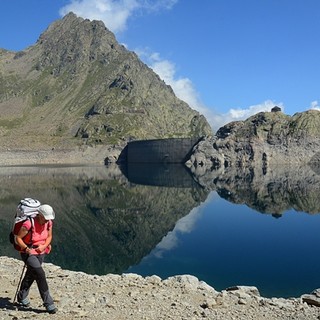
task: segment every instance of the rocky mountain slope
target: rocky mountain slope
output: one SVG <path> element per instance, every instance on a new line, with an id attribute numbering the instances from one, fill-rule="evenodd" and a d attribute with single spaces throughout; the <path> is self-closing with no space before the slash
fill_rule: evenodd
<path id="1" fill-rule="evenodd" d="M 89 21 L 70 13 L 63 18 L 53 23 L 40 36 L 37 43 L 19 52 L 13 52 L 0 48 L 0 144 L 3 150 L 76 150 L 79 146 L 83 148 L 105 146 L 125 146 L 126 142 L 135 139 L 144 139 L 178 137 L 199 137 L 211 133 L 211 129 L 205 118 L 176 97 L 171 87 L 165 84 L 152 70 L 139 60 L 136 54 L 118 43 L 114 36 L 101 21 Z"/>
<path id="2" fill-rule="evenodd" d="M 203 139 L 194 149 L 192 154 L 187 164 L 195 174 L 202 175 L 213 170 L 224 170 L 230 167 L 245 168 L 259 168 L 266 172 L 269 167 L 281 164 L 295 164 L 320 163 L 320 112 L 316 110 L 310 110 L 308 111 L 294 114 L 292 117 L 284 114 L 280 111 L 266 112 L 259 113 L 243 121 L 232 122 L 220 128 L 214 136 Z"/>

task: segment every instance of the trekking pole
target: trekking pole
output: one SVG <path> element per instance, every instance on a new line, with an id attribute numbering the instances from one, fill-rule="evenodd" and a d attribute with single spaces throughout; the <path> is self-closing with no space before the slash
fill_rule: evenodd
<path id="1" fill-rule="evenodd" d="M 13 304 L 15 304 L 15 300 L 16 300 L 19 289 L 24 273 L 26 266 L 25 262 L 24 265 L 20 278 L 17 288 L 13 301 Z"/>

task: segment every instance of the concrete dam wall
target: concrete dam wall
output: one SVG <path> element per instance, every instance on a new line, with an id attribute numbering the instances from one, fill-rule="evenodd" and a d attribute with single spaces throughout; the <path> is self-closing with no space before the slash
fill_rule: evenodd
<path id="1" fill-rule="evenodd" d="M 192 149 L 200 140 L 200 138 L 174 138 L 170 139 L 165 139 L 145 140 L 135 141 L 129 142 L 122 155 L 121 156 L 121 160 L 128 163 L 163 163 L 167 164 L 172 163 L 183 163 L 188 160 L 191 153 Z"/>
<path id="2" fill-rule="evenodd" d="M 201 138 L 183 138 L 175 139 L 168 139 L 144 140 L 130 142 L 123 151 L 118 160 L 121 170 L 130 181 L 137 184 L 169 187 L 190 188 L 194 187 L 196 183 L 186 168 L 183 164 L 189 159 L 193 147 L 199 142 Z"/>
<path id="3" fill-rule="evenodd" d="M 167 139 L 147 140 L 135 141 L 128 143 L 127 158 L 127 162 L 132 163 L 184 163 L 189 157 L 191 151 L 193 147 L 199 140 L 198 138 L 183 138 L 179 139 Z"/>

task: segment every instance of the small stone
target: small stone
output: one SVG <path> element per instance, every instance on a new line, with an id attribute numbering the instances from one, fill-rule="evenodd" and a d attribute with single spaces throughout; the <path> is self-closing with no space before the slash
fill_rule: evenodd
<path id="1" fill-rule="evenodd" d="M 320 289 L 318 288 L 319 289 L 315 289 L 314 292 L 313 290 L 311 294 L 315 295 L 315 296 L 320 298 Z"/>
<path id="2" fill-rule="evenodd" d="M 242 305 L 246 305 L 247 303 L 247 301 L 245 299 L 241 298 L 238 300 L 238 304 Z"/>
<path id="3" fill-rule="evenodd" d="M 91 297 L 86 298 L 86 303 L 95 304 L 96 301 L 94 297 L 93 296 Z"/>
<path id="4" fill-rule="evenodd" d="M 313 305 L 319 307 L 320 307 L 320 298 L 315 295 L 311 294 L 306 294 L 301 296 L 303 302 L 308 303 L 306 304 Z"/>
<path id="5" fill-rule="evenodd" d="M 238 290 L 249 295 L 260 296 L 260 293 L 258 289 L 254 286 L 234 286 L 226 289 L 226 291 L 234 291 Z"/>

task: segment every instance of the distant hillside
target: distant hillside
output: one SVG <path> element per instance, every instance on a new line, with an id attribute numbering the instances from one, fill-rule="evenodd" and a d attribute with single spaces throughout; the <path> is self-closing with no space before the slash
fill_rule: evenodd
<path id="1" fill-rule="evenodd" d="M 310 110 L 302 113 L 297 113 L 291 117 L 280 112 L 261 112 L 243 121 L 232 122 L 220 128 L 217 132 L 215 136 L 205 139 L 196 146 L 188 164 L 192 171 L 202 173 L 207 170 L 221 169 L 223 170 L 230 167 L 240 167 L 245 168 L 254 167 L 266 170 L 271 166 L 281 164 L 303 164 L 312 163 L 316 165 L 320 165 L 320 111 L 314 110 Z"/>
<path id="2" fill-rule="evenodd" d="M 89 21 L 70 13 L 63 18 L 53 23 L 41 35 L 36 44 L 18 53 L 0 49 L 0 147 L 5 148 L 27 150 L 74 149 L 80 146 L 125 146 L 129 140 L 179 137 L 198 137 L 212 133 L 211 129 L 205 118 L 176 97 L 171 87 L 165 84 L 151 69 L 141 62 L 135 53 L 129 51 L 117 42 L 114 36 L 101 21 Z"/>

